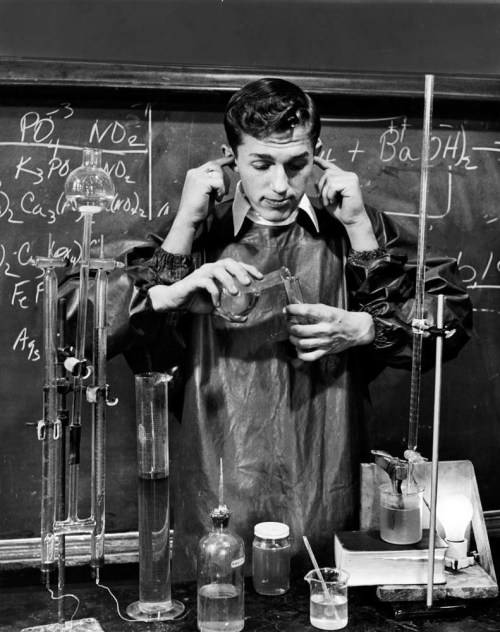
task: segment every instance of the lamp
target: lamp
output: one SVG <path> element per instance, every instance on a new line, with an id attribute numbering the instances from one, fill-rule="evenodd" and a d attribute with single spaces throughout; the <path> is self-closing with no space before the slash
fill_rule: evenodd
<path id="1" fill-rule="evenodd" d="M 454 570 L 465 568 L 474 564 L 474 558 L 467 555 L 467 548 L 468 544 L 465 538 L 465 534 L 473 515 L 473 509 L 471 501 L 463 494 L 453 494 L 439 501 L 436 512 L 438 519 L 441 523 L 445 532 L 445 540 L 448 545 L 445 557 L 445 566 Z"/>

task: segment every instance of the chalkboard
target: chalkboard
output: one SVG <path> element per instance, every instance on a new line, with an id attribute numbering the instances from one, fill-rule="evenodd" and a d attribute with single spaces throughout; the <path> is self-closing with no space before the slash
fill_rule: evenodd
<path id="1" fill-rule="evenodd" d="M 221 123 L 223 108 L 231 91 L 252 77 L 245 71 L 200 72 L 172 71 L 163 88 L 154 68 L 136 73 L 111 90 L 100 67 L 93 78 L 91 65 L 85 69 L 85 81 L 78 83 L 78 73 L 67 79 L 62 64 L 46 86 L 17 91 L 17 84 L 34 83 L 33 66 L 17 65 L 8 81 L 2 80 L 0 111 L 0 286 L 1 305 L 0 360 L 0 491 L 1 497 L 0 538 L 36 537 L 39 533 L 41 447 L 32 424 L 41 418 L 43 368 L 40 271 L 29 263 L 30 257 L 46 254 L 50 236 L 57 253 L 69 255 L 77 264 L 80 252 L 81 225 L 76 214 L 64 205 L 63 188 L 68 172 L 80 164 L 82 146 L 101 147 L 104 161 L 118 191 L 110 210 L 95 217 L 94 238 L 104 237 L 106 256 L 116 256 L 151 233 L 160 233 L 177 206 L 186 170 L 220 154 L 220 145 L 225 141 Z M 437 78 L 432 137 L 429 206 L 429 248 L 457 258 L 475 308 L 475 335 L 457 359 L 445 365 L 442 400 L 441 459 L 470 459 L 474 464 L 484 509 L 498 509 L 500 422 L 500 251 L 498 247 L 500 176 L 500 128 L 498 112 L 499 89 L 495 84 L 481 84 L 482 95 L 456 97 L 461 79 Z M 323 155 L 345 169 L 358 172 L 366 202 L 390 214 L 409 229 L 417 231 L 424 77 L 382 77 L 375 89 L 372 77 L 327 76 L 327 81 L 281 73 L 305 85 L 316 96 L 323 115 Z M 112 395 L 120 398 L 117 407 L 108 409 L 107 526 L 109 532 L 137 530 L 133 377 L 122 356 L 109 361 L 108 378 Z M 370 442 L 372 448 L 384 449 L 402 457 L 407 431 L 409 376 L 405 371 L 385 370 L 372 389 L 374 408 Z M 429 458 L 433 399 L 433 371 L 423 378 L 419 451 Z M 88 433 L 84 431 L 82 488 L 88 489 Z M 88 502 L 88 492 L 83 491 L 83 506 Z"/>

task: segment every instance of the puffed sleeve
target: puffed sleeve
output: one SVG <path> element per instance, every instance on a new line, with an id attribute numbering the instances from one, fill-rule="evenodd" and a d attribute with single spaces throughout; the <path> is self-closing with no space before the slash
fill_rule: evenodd
<path id="1" fill-rule="evenodd" d="M 165 371 L 179 364 L 183 349 L 182 344 L 170 322 L 171 315 L 155 314 L 148 305 L 147 288 L 160 283 L 170 283 L 190 272 L 190 257 L 170 256 L 158 247 L 162 240 L 158 236 L 149 235 L 148 239 L 118 241 L 107 244 L 109 256 L 122 263 L 122 267 L 118 267 L 109 273 L 106 312 L 107 340 L 107 359 L 122 354 L 134 373 L 156 370 Z M 76 338 L 77 318 L 80 301 L 80 271 L 78 265 L 66 273 L 59 283 L 58 292 L 59 299 L 65 299 L 66 309 L 66 339 L 72 341 Z M 91 269 L 87 305 L 87 333 L 93 330 L 94 299 L 94 271 Z M 86 357 L 90 358 L 92 354 L 92 340 L 89 334 L 86 341 Z"/>
<path id="2" fill-rule="evenodd" d="M 136 249 L 129 253 L 127 260 L 127 272 L 133 283 L 128 312 L 130 329 L 135 343 L 126 356 L 129 364 L 135 372 L 139 370 L 168 370 L 174 366 L 178 366 L 181 361 L 184 346 L 181 338 L 177 333 L 177 323 L 180 316 L 180 312 L 164 313 L 155 312 L 152 308 L 148 292 L 149 288 L 159 284 L 170 285 L 190 274 L 194 268 L 194 257 L 190 255 L 179 255 L 166 252 L 160 247 L 145 249 Z M 149 366 L 144 368 L 145 360 Z"/>
<path id="3" fill-rule="evenodd" d="M 363 352 L 382 365 L 411 368 L 413 334 L 412 325 L 416 307 L 415 292 L 417 272 L 416 240 L 384 214 L 367 208 L 380 246 L 379 250 L 366 255 L 353 251 L 349 253 L 346 273 L 351 302 L 351 308 L 368 312 L 374 317 L 375 339 Z M 454 358 L 472 335 L 472 304 L 461 281 L 456 260 L 448 257 L 429 254 L 426 258 L 424 301 L 424 317 L 431 326 L 435 325 L 438 295 L 443 294 L 445 299 L 444 322 L 447 332 L 443 347 L 443 360 Z M 423 338 L 422 351 L 422 366 L 424 370 L 433 365 L 435 345 L 433 336 Z"/>
<path id="4" fill-rule="evenodd" d="M 171 320 L 176 318 L 176 314 L 156 315 L 152 308 L 148 291 L 152 287 L 158 285 L 170 285 L 182 279 L 194 270 L 193 255 L 180 255 L 169 253 L 158 246 L 149 259 L 144 259 L 141 254 L 132 252 L 129 257 L 129 271 L 135 270 L 135 283 L 129 310 L 132 325 L 141 335 L 145 335 L 149 332 L 153 333 L 150 325 L 154 325 L 155 319 L 151 320 L 155 315 L 158 322 L 166 318 Z"/>

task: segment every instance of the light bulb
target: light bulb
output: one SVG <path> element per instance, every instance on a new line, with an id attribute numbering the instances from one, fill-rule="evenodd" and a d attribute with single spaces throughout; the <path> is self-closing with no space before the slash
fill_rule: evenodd
<path id="1" fill-rule="evenodd" d="M 474 558 L 467 555 L 467 542 L 465 539 L 465 533 L 473 515 L 473 508 L 469 499 L 464 494 L 455 494 L 447 497 L 439 502 L 437 508 L 437 517 L 441 523 L 445 531 L 445 540 L 448 545 L 445 555 L 445 566 L 457 570 L 474 564 Z"/>
<path id="2" fill-rule="evenodd" d="M 437 516 L 445 531 L 446 539 L 453 542 L 464 541 L 466 530 L 472 518 L 473 510 L 470 500 L 463 494 L 455 494 L 447 497 L 438 503 L 437 512 Z"/>

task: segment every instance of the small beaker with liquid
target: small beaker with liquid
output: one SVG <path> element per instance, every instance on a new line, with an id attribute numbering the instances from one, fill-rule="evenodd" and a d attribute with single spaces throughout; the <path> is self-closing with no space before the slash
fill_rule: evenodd
<path id="1" fill-rule="evenodd" d="M 340 569 L 328 567 L 319 569 L 321 576 L 320 578 L 316 570 L 312 570 L 304 577 L 310 586 L 310 623 L 316 628 L 324 630 L 336 630 L 344 628 L 348 621 L 348 585 L 349 573 Z"/>
<path id="2" fill-rule="evenodd" d="M 289 525 L 277 522 L 262 522 L 254 526 L 253 554 L 252 559 L 253 585 L 257 593 L 264 595 L 282 595 L 290 588 L 290 553 L 291 549 Z"/>
<path id="3" fill-rule="evenodd" d="M 420 541 L 422 537 L 422 504 L 424 488 L 416 485 L 407 486 L 403 484 L 400 492 L 395 491 L 392 482 L 380 486 L 380 535 L 381 539 L 391 544 L 402 545 L 414 544 Z"/>

